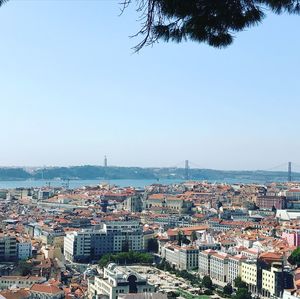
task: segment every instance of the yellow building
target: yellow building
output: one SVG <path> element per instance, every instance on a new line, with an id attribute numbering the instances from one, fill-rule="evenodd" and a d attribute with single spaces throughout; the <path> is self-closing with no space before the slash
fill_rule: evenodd
<path id="1" fill-rule="evenodd" d="M 280 292 L 280 282 L 282 275 L 282 268 L 279 264 L 277 268 L 276 265 L 275 265 L 270 268 L 270 270 L 263 269 L 262 272 L 262 289 L 261 294 L 262 292 L 263 297 L 267 297 L 278 296 Z"/>
<path id="2" fill-rule="evenodd" d="M 241 267 L 241 279 L 248 285 L 249 291 L 251 291 L 253 293 L 257 293 L 257 261 L 255 260 L 250 260 L 248 261 L 242 262 Z"/>

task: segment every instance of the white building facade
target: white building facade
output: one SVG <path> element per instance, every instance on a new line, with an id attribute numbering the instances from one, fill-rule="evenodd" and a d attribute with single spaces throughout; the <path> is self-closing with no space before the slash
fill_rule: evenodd
<path id="1" fill-rule="evenodd" d="M 93 281 L 89 280 L 88 287 L 88 297 L 91 298 L 98 296 L 99 297 L 103 297 L 109 299 L 119 299 L 117 297 L 125 294 L 136 293 L 151 293 L 155 292 L 155 287 L 147 282 L 147 279 L 131 269 L 130 267 L 124 267 L 111 263 L 104 269 L 104 273 L 103 277 L 96 277 L 92 280 Z"/>

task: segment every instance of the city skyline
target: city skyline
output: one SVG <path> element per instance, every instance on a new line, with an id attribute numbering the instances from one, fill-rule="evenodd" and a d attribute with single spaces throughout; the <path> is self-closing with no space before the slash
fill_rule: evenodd
<path id="1" fill-rule="evenodd" d="M 0 150 L 0 165 L 66 165 L 101 164 L 106 153 L 113 164 L 123 166 L 130 165 L 166 167 L 185 159 L 195 161 L 204 168 L 217 169 L 267 169 L 284 162 L 298 161 L 300 142 L 297 136 L 299 126 L 296 121 L 299 109 L 298 78 L 300 43 L 289 29 L 299 27 L 300 19 L 296 16 L 268 16 L 261 26 L 238 34 L 233 45 L 224 50 L 217 50 L 202 44 L 191 43 L 175 44 L 159 43 L 144 49 L 138 54 L 133 54 L 131 48 L 139 41 L 128 37 L 138 30 L 137 16 L 130 8 L 120 17 L 118 4 L 110 1 L 81 1 L 60 3 L 53 1 L 10 1 L 0 9 L 0 33 L 2 40 L 0 69 L 5 71 L 0 73 L 1 105 L 2 146 Z"/>

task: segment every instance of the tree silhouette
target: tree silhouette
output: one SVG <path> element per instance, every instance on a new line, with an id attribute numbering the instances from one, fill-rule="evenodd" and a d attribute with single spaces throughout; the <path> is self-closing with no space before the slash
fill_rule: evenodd
<path id="1" fill-rule="evenodd" d="M 232 286 L 229 282 L 228 284 L 224 286 L 223 290 L 224 294 L 231 296 L 230 295 L 232 294 L 233 290 Z"/>
<path id="2" fill-rule="evenodd" d="M 142 36 L 141 42 L 133 48 L 138 51 L 147 45 L 151 45 L 158 40 L 181 42 L 185 40 L 208 43 L 211 46 L 219 48 L 225 47 L 232 44 L 235 34 L 247 28 L 257 25 L 262 22 L 268 11 L 277 14 L 287 13 L 292 14 L 300 14 L 300 0 L 199 0 L 123 0 L 122 7 L 122 12 L 132 3 L 136 3 L 136 11 L 140 14 L 141 26 L 140 30 L 134 36 Z M 0 0 L 0 6 L 6 2 L 9 0 Z"/>
<path id="3" fill-rule="evenodd" d="M 252 297 L 250 292 L 245 288 L 240 288 L 242 289 L 238 289 L 235 296 L 231 297 L 234 299 L 251 299 Z"/>
<path id="4" fill-rule="evenodd" d="M 197 235 L 195 231 L 193 231 L 191 235 L 191 242 L 195 242 L 197 239 Z"/>
<path id="5" fill-rule="evenodd" d="M 300 11 L 300 0 L 198 0 L 124 0 L 123 4 L 125 9 L 130 4 L 135 2 L 137 6 L 137 11 L 140 15 L 142 21 L 140 31 L 134 36 L 142 35 L 143 39 L 134 49 L 138 51 L 146 45 L 150 45 L 159 40 L 181 42 L 185 40 L 189 40 L 199 42 L 206 42 L 211 46 L 219 48 L 228 46 L 233 42 L 234 34 L 262 22 L 268 11 L 278 14 L 286 13 L 293 14 L 298 14 Z"/>
<path id="6" fill-rule="evenodd" d="M 207 288 L 208 289 L 212 289 L 213 285 L 211 278 L 208 276 L 204 276 L 202 280 L 202 283 L 203 287 Z"/>
<path id="7" fill-rule="evenodd" d="M 299 266 L 300 264 L 300 247 L 298 247 L 298 248 L 294 250 L 290 256 L 288 257 L 288 261 L 291 265 L 295 265 Z"/>
<path id="8" fill-rule="evenodd" d="M 234 281 L 234 286 L 237 288 L 247 288 L 247 286 L 245 282 L 243 282 L 240 276 L 239 276 L 235 278 Z"/>

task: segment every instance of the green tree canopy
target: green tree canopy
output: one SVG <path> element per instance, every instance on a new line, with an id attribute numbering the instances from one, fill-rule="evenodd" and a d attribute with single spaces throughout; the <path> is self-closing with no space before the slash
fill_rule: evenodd
<path id="1" fill-rule="evenodd" d="M 247 287 L 246 283 L 242 281 L 241 276 L 240 278 L 239 276 L 235 278 L 234 282 L 234 286 L 237 288 L 247 288 Z"/>
<path id="2" fill-rule="evenodd" d="M 18 270 L 21 276 L 26 276 L 30 274 L 31 274 L 32 266 L 32 264 L 24 260 L 20 260 L 22 261 L 19 261 L 18 266 Z"/>
<path id="3" fill-rule="evenodd" d="M 211 278 L 208 276 L 204 276 L 202 280 L 202 286 L 208 289 L 212 289 L 213 285 Z"/>
<path id="4" fill-rule="evenodd" d="M 158 242 L 156 238 L 151 238 L 150 240 L 149 238 L 148 245 L 148 251 L 151 252 L 157 253 L 158 252 L 158 248 L 159 248 Z"/>
<path id="5" fill-rule="evenodd" d="M 193 231 L 191 235 L 191 241 L 193 242 L 197 240 L 197 235 L 195 231 Z"/>
<path id="6" fill-rule="evenodd" d="M 131 251 L 127 252 L 122 252 L 114 254 L 107 254 L 103 255 L 99 261 L 99 266 L 103 267 L 107 266 L 110 262 L 112 262 L 123 265 L 126 264 L 133 264 L 138 263 L 145 264 L 149 264 L 153 263 L 153 257 L 151 254 L 147 253 L 142 253 Z"/>
<path id="7" fill-rule="evenodd" d="M 232 285 L 229 283 L 228 284 L 224 286 L 223 291 L 225 295 L 231 295 L 233 291 Z"/>
<path id="8" fill-rule="evenodd" d="M 289 255 L 288 261 L 291 265 L 295 265 L 299 266 L 300 264 L 300 247 L 298 247 L 298 248 L 294 250 L 290 256 Z"/>
<path id="9" fill-rule="evenodd" d="M 249 293 L 248 290 L 244 288 L 239 288 L 236 293 L 236 295 L 231 298 L 236 299 L 252 299 L 250 291 Z"/>

